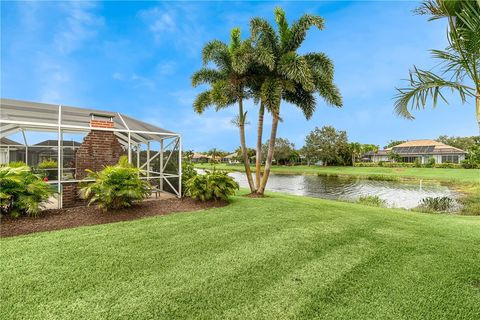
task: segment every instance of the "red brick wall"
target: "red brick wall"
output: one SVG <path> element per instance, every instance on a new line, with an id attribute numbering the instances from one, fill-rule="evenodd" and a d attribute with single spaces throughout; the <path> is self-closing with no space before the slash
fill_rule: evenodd
<path id="1" fill-rule="evenodd" d="M 93 130 L 85 137 L 81 146 L 77 149 L 75 158 L 76 164 L 76 179 L 84 179 L 87 175 L 84 169 L 89 169 L 95 171 L 100 171 L 107 165 L 113 165 L 117 163 L 120 157 L 124 152 L 121 145 L 113 132 L 105 131 Z"/>
<path id="2" fill-rule="evenodd" d="M 74 182 L 70 183 L 64 183 L 63 185 L 62 200 L 62 204 L 64 208 L 79 206 L 88 204 L 87 203 L 87 201 L 80 198 L 78 193 L 79 189 L 78 187 L 78 183 Z"/>
<path id="3" fill-rule="evenodd" d="M 90 121 L 90 125 L 91 127 L 108 128 L 114 128 L 114 123 L 113 121 L 97 120 L 93 119 L 91 120 Z"/>

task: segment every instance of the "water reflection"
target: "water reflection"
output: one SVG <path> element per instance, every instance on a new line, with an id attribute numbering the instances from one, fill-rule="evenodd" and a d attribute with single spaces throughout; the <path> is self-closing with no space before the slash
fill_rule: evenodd
<path id="1" fill-rule="evenodd" d="M 271 174 L 269 179 L 267 188 L 268 190 L 281 192 L 298 195 L 329 199 L 356 200 L 361 196 L 372 195 L 376 195 L 383 199 L 389 207 L 407 208 L 408 209 L 416 207 L 424 197 L 439 197 L 448 196 L 456 199 L 457 194 L 445 186 L 438 184 L 415 182 L 374 181 L 348 177 L 340 177 L 308 175 L 301 175 Z M 249 187 L 244 173 L 237 172 L 233 172 L 229 174 L 239 183 L 241 187 Z"/>

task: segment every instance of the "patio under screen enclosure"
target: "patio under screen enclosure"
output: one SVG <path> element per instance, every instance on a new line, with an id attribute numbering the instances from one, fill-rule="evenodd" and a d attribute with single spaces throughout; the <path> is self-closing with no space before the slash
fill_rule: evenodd
<path id="1" fill-rule="evenodd" d="M 82 200 L 78 198 L 78 185 L 80 181 L 89 181 L 86 169 L 99 171 L 106 165 L 116 164 L 122 155 L 127 156 L 130 163 L 142 170 L 141 178 L 148 180 L 155 189 L 181 197 L 181 136 L 177 133 L 172 132 L 133 118 L 117 112 L 81 108 L 8 99 L 1 99 L 0 110 L 0 164 L 18 161 L 23 161 L 35 171 L 45 176 L 49 183 L 55 186 L 58 193 L 58 207 L 69 207 L 82 204 Z"/>

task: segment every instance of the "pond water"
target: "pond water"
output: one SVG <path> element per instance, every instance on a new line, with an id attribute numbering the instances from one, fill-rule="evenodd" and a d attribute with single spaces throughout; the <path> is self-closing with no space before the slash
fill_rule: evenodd
<path id="1" fill-rule="evenodd" d="M 389 207 L 403 208 L 410 209 L 418 206 L 421 200 L 426 197 L 442 197 L 447 196 L 455 199 L 459 195 L 447 187 L 436 183 L 393 181 L 377 181 L 348 177 L 323 176 L 309 175 L 271 174 L 268 181 L 267 190 L 287 193 L 297 195 L 329 199 L 354 201 L 362 196 L 375 195 L 384 200 Z M 232 172 L 228 174 L 233 177 L 242 187 L 248 188 L 248 183 L 245 174 L 240 172 Z"/>

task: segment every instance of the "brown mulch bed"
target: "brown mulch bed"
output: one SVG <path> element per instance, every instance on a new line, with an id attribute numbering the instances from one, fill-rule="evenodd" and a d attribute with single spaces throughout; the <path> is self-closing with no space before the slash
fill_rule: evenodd
<path id="1" fill-rule="evenodd" d="M 175 212 L 188 211 L 192 211 L 225 206 L 228 202 L 202 202 L 187 198 L 179 199 L 174 198 L 170 199 L 145 201 L 129 208 L 109 212 L 105 212 L 93 206 L 89 207 L 84 206 L 72 208 L 44 210 L 40 216 L 35 218 L 25 217 L 17 218 L 3 217 L 0 223 L 0 237 L 7 237 L 38 232 L 64 229 L 76 227 L 103 224 L 115 222 L 133 220 L 149 216 L 164 215 Z"/>

